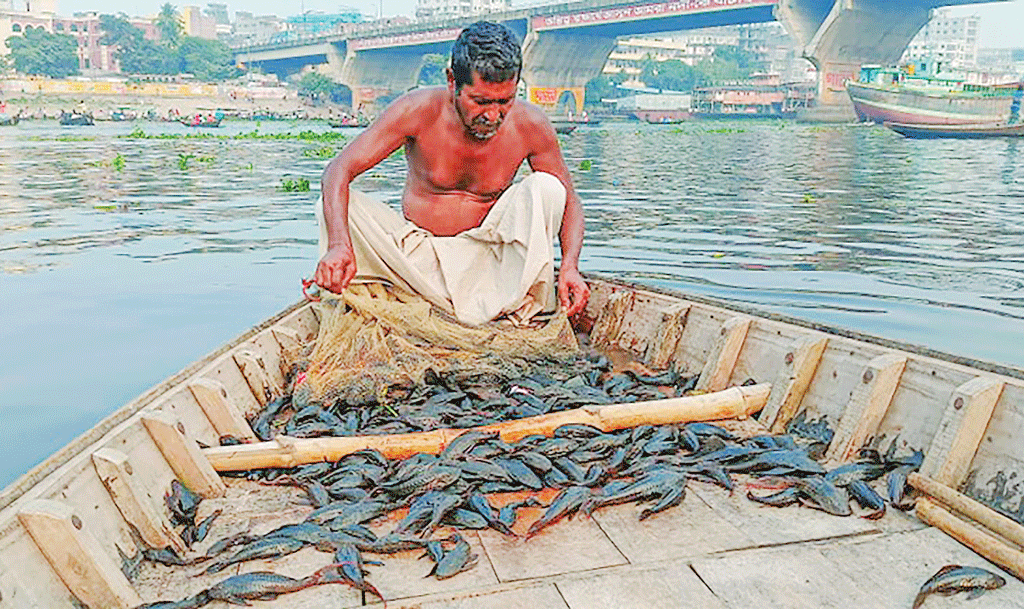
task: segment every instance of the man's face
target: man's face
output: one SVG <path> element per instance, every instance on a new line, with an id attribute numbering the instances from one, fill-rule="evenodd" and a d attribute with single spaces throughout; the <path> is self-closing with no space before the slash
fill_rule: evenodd
<path id="1" fill-rule="evenodd" d="M 474 71 L 472 75 L 473 81 L 458 89 L 450 72 L 448 78 L 449 88 L 453 95 L 455 108 L 468 134 L 476 140 L 483 141 L 494 136 L 514 102 L 517 85 L 517 79 L 496 83 L 486 82 Z"/>

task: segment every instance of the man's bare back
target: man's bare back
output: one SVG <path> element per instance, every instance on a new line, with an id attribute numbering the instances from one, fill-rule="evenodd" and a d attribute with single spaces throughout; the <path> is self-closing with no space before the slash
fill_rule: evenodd
<path id="1" fill-rule="evenodd" d="M 551 173 L 565 185 L 566 199 L 559 238 L 563 255 L 558 280 L 558 296 L 569 316 L 581 311 L 589 296 L 589 289 L 577 269 L 583 234 L 583 212 L 551 123 L 538 107 L 516 98 L 518 67 L 513 76 L 497 83 L 486 80 L 473 70 L 466 82 L 456 83 L 453 71 L 448 69 L 448 86 L 412 91 L 396 100 L 325 168 L 322 183 L 324 217 L 327 225 L 328 250 L 318 266 L 315 278 L 317 285 L 338 293 L 354 278 L 357 269 L 347 222 L 349 183 L 404 145 L 409 171 L 403 196 L 403 211 L 406 219 L 437 236 L 452 236 L 479 225 L 500 195 L 510 186 L 524 159 L 535 172 Z"/>

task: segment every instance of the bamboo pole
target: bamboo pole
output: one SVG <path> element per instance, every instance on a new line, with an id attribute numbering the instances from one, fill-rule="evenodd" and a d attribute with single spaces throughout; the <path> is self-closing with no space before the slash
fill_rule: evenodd
<path id="1" fill-rule="evenodd" d="M 551 435 L 556 428 L 568 423 L 592 425 L 604 431 L 612 431 L 647 424 L 655 425 L 749 417 L 764 407 L 772 386 L 765 384 L 731 388 L 714 393 L 650 401 L 580 408 L 568 411 L 510 421 L 469 429 L 441 429 L 428 432 L 379 436 L 296 438 L 281 436 L 270 442 L 208 448 L 201 451 L 216 471 L 238 471 L 270 467 L 288 467 L 324 461 L 335 461 L 348 454 L 364 449 L 376 449 L 389 459 L 406 458 L 417 453 L 439 454 L 456 436 L 469 431 L 497 431 L 503 441 L 514 442 L 530 434 Z"/>
<path id="2" fill-rule="evenodd" d="M 923 498 L 917 502 L 916 514 L 922 521 L 943 531 L 993 563 L 1011 573 L 1024 581 L 1024 552 L 1011 548 L 1008 544 L 964 521 L 930 499 Z"/>
<path id="3" fill-rule="evenodd" d="M 969 497 L 924 475 L 914 472 L 909 475 L 908 480 L 910 485 L 946 505 L 955 511 L 961 513 L 999 535 L 1019 546 L 1024 547 L 1024 526 Z"/>

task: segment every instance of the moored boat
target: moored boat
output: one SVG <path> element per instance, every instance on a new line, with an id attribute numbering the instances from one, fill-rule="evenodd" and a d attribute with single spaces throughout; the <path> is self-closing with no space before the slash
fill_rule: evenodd
<path id="1" fill-rule="evenodd" d="M 17 607 L 133 607 L 143 603 L 225 591 L 224 575 L 203 572 L 206 564 L 159 565 L 137 561 L 140 544 L 178 550 L 190 560 L 200 559 L 215 539 L 297 523 L 311 513 L 292 488 L 217 474 L 242 469 L 237 460 L 259 454 L 291 464 L 330 461 L 327 449 L 353 452 L 363 438 L 286 438 L 238 446 L 218 446 L 222 437 L 254 438 L 250 417 L 288 391 L 291 358 L 313 347 L 326 312 L 302 302 L 273 317 L 124 406 L 0 493 L 0 592 Z M 841 463 L 866 451 L 924 452 L 920 473 L 939 483 L 917 506 L 922 517 L 939 523 L 950 510 L 978 510 L 969 501 L 977 501 L 1010 523 L 1000 534 L 1014 543 L 1024 512 L 1020 491 L 1008 483 L 1024 474 L 1024 449 L 1019 422 L 1024 416 L 1024 371 L 751 310 L 741 306 L 591 276 L 593 295 L 577 329 L 617 360 L 639 360 L 646 369 L 692 375 L 702 401 L 740 395 L 741 420 L 721 423 L 732 433 L 759 438 L 809 422 L 832 430 L 822 462 Z M 491 567 L 469 570 L 439 582 L 418 577 L 427 571 L 416 550 L 391 554 L 367 576 L 385 598 L 432 606 L 476 602 L 494 606 L 586 606 L 593 598 L 623 606 L 783 607 L 796 594 L 809 606 L 909 607 L 921 584 L 945 563 L 993 566 L 949 538 L 893 511 L 876 520 L 838 517 L 802 507 L 768 508 L 706 483 L 692 481 L 689 498 L 678 507 L 637 523 L 635 506 L 609 507 L 542 531 L 546 539 L 517 540 L 489 530 L 466 535 L 472 550 Z M 188 548 L 167 513 L 178 491 L 169 492 L 177 479 L 204 498 L 193 515 L 204 520 L 219 513 L 208 540 Z M 242 563 L 241 574 L 270 570 L 296 576 L 316 572 L 333 561 L 328 554 L 308 549 L 277 559 Z M 294 594 L 296 606 L 358 606 L 358 591 L 318 585 Z M 1004 588 L 986 593 L 992 607 L 1020 608 L 1024 584 L 1011 578 Z M 373 438 L 380 451 L 410 451 L 410 436 Z M 535 390 L 526 382 L 507 395 L 493 392 L 487 399 L 511 400 Z M 587 406 L 595 425 L 604 426 L 603 409 Z M 385 516 L 376 527 L 390 530 L 398 519 Z M 526 507 L 531 521 L 543 510 Z M 282 589 L 299 583 L 278 579 Z M 646 403 L 639 410 L 662 412 Z"/>
<path id="2" fill-rule="evenodd" d="M 998 123 L 1008 122 L 1012 100 L 1018 86 L 1017 82 L 994 85 L 978 85 L 967 82 L 962 78 L 951 76 L 947 78 L 930 75 L 910 74 L 903 70 L 872 65 L 862 66 L 858 80 L 847 82 L 847 91 L 859 119 L 881 124 L 887 122 L 906 124 L 933 124 L 944 125 Z"/>
<path id="3" fill-rule="evenodd" d="M 569 134 L 576 130 L 579 125 L 575 122 L 566 120 L 552 120 L 552 125 L 557 133 L 562 134 Z"/>
<path id="4" fill-rule="evenodd" d="M 918 124 L 908 124 L 885 122 L 885 126 L 906 137 L 918 139 L 976 139 L 996 137 L 1024 137 L 1024 123 L 1009 124 L 1005 123 L 962 124 L 952 125 Z"/>
<path id="5" fill-rule="evenodd" d="M 220 116 L 209 116 L 197 115 L 192 117 L 184 117 L 180 119 L 181 124 L 191 127 L 204 128 L 215 128 L 220 126 L 222 119 Z"/>
<path id="6" fill-rule="evenodd" d="M 83 112 L 74 111 L 70 112 L 62 112 L 59 118 L 60 125 L 71 126 L 88 126 L 94 124 L 94 120 L 91 114 Z"/>
<path id="7" fill-rule="evenodd" d="M 17 125 L 19 121 L 19 114 L 12 115 L 4 113 L 0 113 L 0 126 L 10 126 Z"/>

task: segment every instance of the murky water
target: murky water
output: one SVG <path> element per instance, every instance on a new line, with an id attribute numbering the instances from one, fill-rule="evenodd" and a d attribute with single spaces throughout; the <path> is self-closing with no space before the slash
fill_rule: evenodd
<path id="1" fill-rule="evenodd" d="M 803 125 L 785 122 L 706 122 L 671 126 L 610 123 L 582 128 L 561 139 L 588 217 L 581 269 L 743 302 L 762 308 L 975 358 L 1024 367 L 1024 172 L 1024 141 L 911 141 L 877 127 Z M 0 483 L 4 485 L 124 403 L 299 298 L 299 279 L 313 272 L 316 250 L 313 205 L 326 156 L 341 143 L 230 137 L 258 130 L 260 134 L 332 131 L 317 123 L 225 123 L 212 140 L 120 138 L 139 127 L 148 135 L 191 133 L 186 127 L 148 123 L 61 127 L 51 121 L 0 128 L 0 401 L 5 423 L 0 430 Z M 399 200 L 405 161 L 396 156 L 360 178 L 357 185 L 393 203 Z M 312 192 L 283 192 L 282 179 L 309 178 Z"/>

